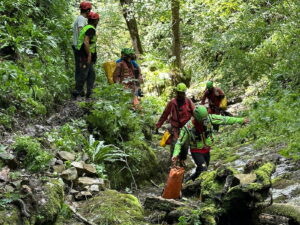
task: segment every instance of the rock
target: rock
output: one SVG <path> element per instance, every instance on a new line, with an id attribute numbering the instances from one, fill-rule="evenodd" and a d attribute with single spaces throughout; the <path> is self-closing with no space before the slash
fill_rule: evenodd
<path id="1" fill-rule="evenodd" d="M 32 189 L 27 185 L 22 185 L 21 187 L 21 192 L 25 194 L 31 194 L 32 193 Z M 22 184 L 22 182 L 20 183 Z"/>
<path id="2" fill-rule="evenodd" d="M 158 210 L 162 211 L 169 212 L 179 207 L 184 206 L 184 204 L 178 201 L 171 199 L 165 199 L 161 197 L 157 197 L 153 196 L 154 197 L 147 197 L 145 201 L 144 206 L 147 209 L 154 210 Z"/>
<path id="3" fill-rule="evenodd" d="M 86 164 L 82 161 L 78 162 L 75 161 L 71 163 L 71 166 L 75 167 L 77 170 L 83 170 L 84 168 L 84 164 Z"/>
<path id="4" fill-rule="evenodd" d="M 76 180 L 78 176 L 76 168 L 72 168 L 68 169 L 64 171 L 61 173 L 61 177 L 66 180 L 71 181 Z"/>
<path id="5" fill-rule="evenodd" d="M 50 166 L 54 166 L 56 163 L 57 159 L 56 158 L 52 158 L 49 162 L 48 166 L 49 165 Z"/>
<path id="6" fill-rule="evenodd" d="M 239 179 L 241 185 L 245 185 L 248 184 L 253 183 L 255 182 L 257 178 L 256 174 L 252 173 L 248 174 L 237 174 L 234 176 L 238 179 Z"/>
<path id="7" fill-rule="evenodd" d="M 88 160 L 89 158 L 88 154 L 87 153 L 83 153 L 81 157 L 82 161 L 84 161 L 84 162 Z"/>
<path id="8" fill-rule="evenodd" d="M 192 211 L 195 209 L 188 207 L 181 207 L 179 208 L 178 208 L 172 211 L 166 215 L 165 220 L 168 224 L 172 224 L 176 223 L 181 216 L 185 216 L 188 217 L 194 213 Z"/>
<path id="9" fill-rule="evenodd" d="M 99 192 L 99 185 L 91 185 L 90 190 L 92 192 Z"/>
<path id="10" fill-rule="evenodd" d="M 273 215 L 263 213 L 259 215 L 259 222 L 260 224 L 275 225 L 279 225 L 277 224 L 284 225 L 289 225 L 289 223 L 290 219 L 286 217 Z"/>
<path id="11" fill-rule="evenodd" d="M 88 198 L 92 197 L 92 194 L 88 191 L 82 191 L 76 194 L 75 195 L 75 199 L 78 200 L 86 200 Z"/>
<path id="12" fill-rule="evenodd" d="M 80 186 L 93 185 L 104 185 L 104 183 L 103 179 L 97 178 L 84 177 L 80 177 L 77 182 Z"/>
<path id="13" fill-rule="evenodd" d="M 139 201 L 135 196 L 128 194 L 123 194 L 118 192 L 114 190 L 106 190 L 99 193 L 99 196 L 91 198 L 83 202 L 79 202 L 80 206 L 77 211 L 80 215 L 84 215 L 84 217 L 89 219 L 89 221 L 95 224 L 117 224 L 140 225 L 144 225 L 148 224 L 144 219 L 143 209 Z M 70 223 L 64 223 L 67 224 L 72 224 Z"/>
<path id="14" fill-rule="evenodd" d="M 96 175 L 97 173 L 95 166 L 91 164 L 84 164 L 84 172 L 86 172 L 88 174 L 92 175 Z"/>
<path id="15" fill-rule="evenodd" d="M 63 164 L 63 161 L 59 159 L 56 161 L 56 164 L 61 165 Z"/>
<path id="16" fill-rule="evenodd" d="M 152 224 L 163 224 L 163 220 L 164 221 L 167 214 L 166 212 L 162 211 L 155 211 L 150 213 L 152 214 L 150 215 L 145 219 L 148 221 Z"/>
<path id="17" fill-rule="evenodd" d="M 5 188 L 5 192 L 8 193 L 12 193 L 16 190 L 15 189 L 12 185 L 6 185 Z"/>
<path id="18" fill-rule="evenodd" d="M 64 164 L 60 165 L 54 165 L 53 167 L 53 171 L 57 173 L 62 173 L 66 168 Z"/>
<path id="19" fill-rule="evenodd" d="M 0 155 L 0 159 L 11 169 L 16 169 L 18 166 L 18 162 L 14 155 L 11 154 L 7 152 L 1 152 Z"/>
<path id="20" fill-rule="evenodd" d="M 53 224 L 61 210 L 64 202 L 64 184 L 61 179 L 49 179 L 47 183 L 45 183 L 42 187 L 42 191 L 39 191 L 35 196 L 37 208 L 37 215 L 40 215 L 39 216 L 35 218 L 37 219 L 36 224 Z"/>
<path id="21" fill-rule="evenodd" d="M 0 172 L 0 182 L 7 182 L 9 178 L 8 179 L 8 175 L 10 170 L 7 166 L 3 168 L 2 169 Z"/>
<path id="22" fill-rule="evenodd" d="M 21 186 L 21 182 L 23 181 L 19 180 L 16 180 L 18 181 L 11 182 L 11 183 L 14 187 L 19 189 Z"/>
<path id="23" fill-rule="evenodd" d="M 298 206 L 293 205 L 289 204 L 280 204 L 274 203 L 274 204 L 262 210 L 262 213 L 284 217 L 290 218 L 288 219 L 292 221 L 294 222 L 290 224 L 300 224 L 300 207 Z"/>
<path id="24" fill-rule="evenodd" d="M 6 225 L 23 224 L 22 219 L 21 221 L 19 210 L 16 206 L 12 205 L 9 208 L 3 207 L 0 208 L 0 224 Z"/>
<path id="25" fill-rule="evenodd" d="M 58 153 L 58 154 L 61 159 L 65 161 L 74 161 L 75 159 L 75 154 L 70 153 L 70 152 L 65 151 L 61 151 L 59 152 Z"/>
<path id="26" fill-rule="evenodd" d="M 199 196 L 200 196 L 200 182 L 202 181 L 196 180 L 195 182 L 191 182 L 190 184 L 190 182 L 184 185 L 182 189 L 182 194 L 184 197 Z"/>

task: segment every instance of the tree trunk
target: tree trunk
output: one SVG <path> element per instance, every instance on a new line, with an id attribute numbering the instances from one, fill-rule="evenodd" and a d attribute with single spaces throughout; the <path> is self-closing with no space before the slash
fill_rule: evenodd
<path id="1" fill-rule="evenodd" d="M 137 23 L 133 13 L 130 9 L 130 7 L 132 4 L 132 0 L 120 0 L 120 2 L 122 6 L 123 11 L 123 15 L 126 21 L 127 26 L 130 33 L 131 38 L 134 49 L 137 54 L 143 54 L 142 44 L 141 43 L 138 31 Z"/>
<path id="2" fill-rule="evenodd" d="M 172 55 L 175 57 L 174 66 L 178 68 L 179 69 L 181 69 L 181 52 L 180 33 L 180 16 L 179 12 L 180 8 L 180 0 L 171 0 L 172 16 L 172 26 L 173 40 L 173 44 Z"/>

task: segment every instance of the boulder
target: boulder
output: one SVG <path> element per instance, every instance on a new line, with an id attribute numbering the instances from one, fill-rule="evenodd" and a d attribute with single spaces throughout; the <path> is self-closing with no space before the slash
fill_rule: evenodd
<path id="1" fill-rule="evenodd" d="M 145 222 L 144 217 L 143 209 L 138 199 L 134 195 L 120 193 L 116 191 L 112 190 L 106 190 L 99 193 L 99 196 L 91 198 L 85 201 L 79 202 L 79 208 L 77 208 L 77 212 L 91 222 L 95 224 L 113 224 L 140 225 L 144 225 L 149 224 Z M 70 224 L 69 222 L 65 224 Z"/>
<path id="2" fill-rule="evenodd" d="M 35 194 L 37 212 L 36 213 L 37 216 L 36 219 L 37 220 L 36 224 L 53 224 L 58 215 L 62 208 L 64 201 L 64 184 L 61 179 L 50 179 L 42 186 L 42 190 Z"/>
<path id="3" fill-rule="evenodd" d="M 0 172 L 0 182 L 7 182 L 9 178 L 8 175 L 10 170 L 7 166 L 3 168 L 2 169 Z"/>
<path id="4" fill-rule="evenodd" d="M 78 161 L 75 161 L 71 163 L 71 166 L 75 167 L 77 170 L 83 170 L 84 168 L 84 164 L 86 164 L 82 161 L 76 162 Z"/>
<path id="5" fill-rule="evenodd" d="M 6 225 L 23 224 L 22 219 L 21 221 L 20 213 L 17 207 L 13 205 L 9 205 L 11 206 L 3 208 L 1 206 L 0 211 L 0 224 Z"/>
<path id="6" fill-rule="evenodd" d="M 100 190 L 99 189 L 99 185 L 91 185 L 90 190 L 92 192 L 99 192 Z"/>
<path id="7" fill-rule="evenodd" d="M 184 206 L 184 204 L 178 201 L 171 199 L 165 199 L 161 197 L 158 197 L 155 196 L 151 197 L 147 197 L 144 204 L 145 209 L 153 210 L 157 210 L 162 211 L 169 212 L 179 207 Z"/>
<path id="8" fill-rule="evenodd" d="M 235 177 L 239 180 L 241 185 L 246 185 L 252 183 L 254 183 L 256 181 L 257 177 L 255 173 L 251 173 L 249 174 L 236 174 Z"/>
<path id="9" fill-rule="evenodd" d="M 72 168 L 68 169 L 62 172 L 61 175 L 62 178 L 68 181 L 72 181 L 77 179 L 78 176 L 76 168 Z"/>
<path id="10" fill-rule="evenodd" d="M 69 153 L 71 152 L 64 151 L 60 151 L 59 153 L 58 151 L 58 155 L 62 160 L 67 161 L 74 161 L 75 159 L 75 154 Z"/>

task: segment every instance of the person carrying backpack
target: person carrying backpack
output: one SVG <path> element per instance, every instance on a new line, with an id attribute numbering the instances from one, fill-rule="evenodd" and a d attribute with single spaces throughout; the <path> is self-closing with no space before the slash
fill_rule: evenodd
<path id="1" fill-rule="evenodd" d="M 190 148 L 191 155 L 194 161 L 197 166 L 196 170 L 191 176 L 186 178 L 185 181 L 192 180 L 194 181 L 202 172 L 207 170 L 210 160 L 210 151 L 214 141 L 213 135 L 213 131 L 212 127 L 214 124 L 221 125 L 230 125 L 238 123 L 243 124 L 249 123 L 249 118 L 244 118 L 230 117 L 213 114 L 209 114 L 205 106 L 200 105 L 196 107 L 193 113 L 193 118 L 182 128 L 178 139 L 175 145 L 172 160 L 175 164 L 177 160 L 185 160 L 187 155 L 188 148 Z"/>
<path id="2" fill-rule="evenodd" d="M 76 83 L 79 78 L 80 74 L 79 75 L 80 69 L 79 60 L 79 53 L 76 48 L 78 44 L 78 40 L 79 34 L 82 28 L 87 25 L 88 21 L 88 16 L 92 8 L 92 4 L 89 2 L 83 1 L 85 2 L 81 2 L 79 7 L 80 9 L 80 15 L 78 16 L 77 17 L 73 25 L 73 40 L 72 47 L 74 55 L 75 61 L 75 73 L 74 78 L 75 76 L 75 81 Z"/>
<path id="3" fill-rule="evenodd" d="M 88 16 L 88 25 L 82 28 L 79 35 L 77 47 L 76 48 L 78 52 L 79 56 L 79 69 L 80 67 L 79 77 L 76 81 L 76 86 L 73 95 L 75 98 L 79 95 L 85 95 L 83 90 L 85 82 L 87 87 L 86 98 L 88 98 L 91 96 L 95 78 L 94 63 L 95 65 L 97 57 L 96 48 L 96 43 L 97 39 L 96 32 L 96 28 L 100 18 L 99 14 L 94 12 L 90 12 Z"/>
<path id="4" fill-rule="evenodd" d="M 164 111 L 159 120 L 156 124 L 156 130 L 158 133 L 158 130 L 168 118 L 168 120 L 171 126 L 170 131 L 171 135 L 169 139 L 168 144 L 171 144 L 170 151 L 172 157 L 173 153 L 175 144 L 179 136 L 180 130 L 191 118 L 195 107 L 192 101 L 188 98 L 187 98 L 185 93 L 187 89 L 186 85 L 183 83 L 179 83 L 176 88 L 176 97 L 171 100 L 167 105 Z"/>

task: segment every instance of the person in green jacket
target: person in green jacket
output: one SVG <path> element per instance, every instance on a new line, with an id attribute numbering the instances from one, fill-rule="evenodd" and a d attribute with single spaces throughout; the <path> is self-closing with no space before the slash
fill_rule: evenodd
<path id="1" fill-rule="evenodd" d="M 209 114 L 205 106 L 201 105 L 196 107 L 193 113 L 193 118 L 181 129 L 179 137 L 175 145 L 172 160 L 174 163 L 178 160 L 185 160 L 187 156 L 187 151 L 186 147 L 187 145 L 190 149 L 191 154 L 194 161 L 197 166 L 196 171 L 189 177 L 184 181 L 186 182 L 189 180 L 195 180 L 199 176 L 202 171 L 206 171 L 208 167 L 210 159 L 210 153 L 211 147 L 214 141 L 213 134 L 213 125 L 230 125 L 238 123 L 241 124 L 245 124 L 249 122 L 249 119 L 245 118 L 230 117 L 213 114 Z"/>
<path id="2" fill-rule="evenodd" d="M 96 29 L 100 16 L 99 14 L 91 11 L 88 15 L 88 25 L 84 26 L 80 31 L 76 48 L 78 52 L 79 60 L 79 75 L 75 85 L 75 89 L 72 94 L 75 99 L 78 96 L 84 96 L 84 84 L 86 83 L 87 90 L 86 94 L 86 98 L 90 98 L 95 80 L 96 76 L 94 68 L 94 63 L 95 65 L 97 57 L 96 44 L 97 40 Z"/>

